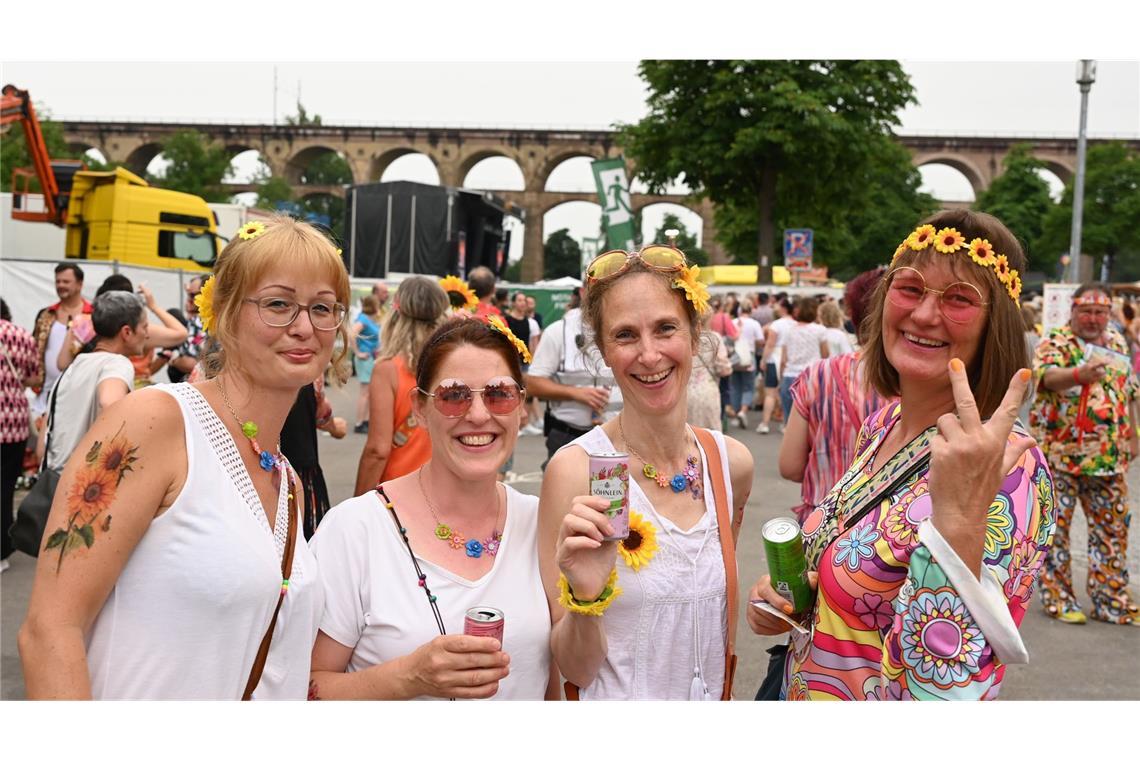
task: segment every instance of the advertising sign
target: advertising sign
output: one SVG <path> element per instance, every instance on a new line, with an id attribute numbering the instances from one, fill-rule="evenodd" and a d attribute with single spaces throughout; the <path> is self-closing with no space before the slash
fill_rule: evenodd
<path id="1" fill-rule="evenodd" d="M 784 265 L 790 272 L 806 272 L 812 270 L 813 240 L 813 231 L 809 229 L 785 229 L 784 234 Z"/>
<path id="2" fill-rule="evenodd" d="M 634 215 L 631 206 L 631 199 L 628 180 L 623 159 L 619 157 L 593 161 L 591 165 L 594 174 L 608 246 L 612 249 L 632 250 L 635 245 Z"/>

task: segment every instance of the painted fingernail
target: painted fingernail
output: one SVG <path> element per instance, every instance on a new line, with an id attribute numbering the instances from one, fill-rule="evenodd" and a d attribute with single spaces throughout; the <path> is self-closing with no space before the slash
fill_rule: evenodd
<path id="1" fill-rule="evenodd" d="M 956 372 L 960 372 L 964 371 L 964 364 L 960 359 L 956 358 L 952 358 L 950 362 L 950 366 L 952 370 Z"/>
<path id="2" fill-rule="evenodd" d="M 1031 378 L 1031 372 L 1028 368 L 1024 368 L 1018 371 L 1018 375 L 1021 380 L 1026 382 Z"/>
<path id="3" fill-rule="evenodd" d="M 793 606 L 790 604 L 786 604 L 782 607 L 784 612 L 789 614 L 793 612 Z"/>

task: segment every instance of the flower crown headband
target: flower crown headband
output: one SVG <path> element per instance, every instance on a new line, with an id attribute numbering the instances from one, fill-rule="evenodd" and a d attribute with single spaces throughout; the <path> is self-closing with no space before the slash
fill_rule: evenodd
<path id="1" fill-rule="evenodd" d="M 947 227 L 936 231 L 933 225 L 925 224 L 915 229 L 897 248 L 891 262 L 892 269 L 895 265 L 899 256 L 908 250 L 921 251 L 932 245 L 937 252 L 948 255 L 965 249 L 973 262 L 981 267 L 993 270 L 1014 304 L 1018 304 L 1022 288 L 1020 273 L 1011 267 L 1005 255 L 996 254 L 988 240 L 975 238 L 967 244 L 963 235 L 956 228 Z"/>
<path id="2" fill-rule="evenodd" d="M 530 363 L 532 359 L 531 355 L 525 343 L 515 335 L 501 317 L 492 314 L 487 316 L 485 322 L 489 328 L 505 336 L 511 343 L 518 352 L 524 363 Z"/>
<path id="3" fill-rule="evenodd" d="M 1072 306 L 1101 306 L 1112 307 L 1112 301 L 1110 297 L 1098 291 L 1089 291 L 1079 296 L 1072 297 Z"/>

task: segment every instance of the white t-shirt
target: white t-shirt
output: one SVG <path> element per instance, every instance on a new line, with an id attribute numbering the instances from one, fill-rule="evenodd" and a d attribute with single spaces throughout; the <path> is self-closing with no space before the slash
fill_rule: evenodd
<path id="1" fill-rule="evenodd" d="M 792 317 L 788 316 L 784 316 L 771 322 L 768 327 L 773 335 L 772 345 L 768 357 L 767 363 L 779 365 L 780 357 L 780 349 L 783 345 L 784 337 L 790 327 L 796 323 Z"/>
<path id="2" fill-rule="evenodd" d="M 792 325 L 783 336 L 781 340 L 782 346 L 787 352 L 787 357 L 782 377 L 797 377 L 809 364 L 822 358 L 820 343 L 826 339 L 826 329 L 820 323 L 805 323 L 793 321 Z"/>
<path id="3" fill-rule="evenodd" d="M 32 402 L 31 409 L 33 415 L 40 415 L 46 413 L 49 408 L 49 395 L 56 381 L 61 373 L 58 367 L 58 355 L 67 335 L 68 326 L 56 320 L 52 324 L 45 346 L 44 357 L 44 380 L 41 391 Z"/>
<path id="4" fill-rule="evenodd" d="M 763 329 L 758 322 L 748 317 L 741 317 L 734 320 L 734 323 L 739 331 L 739 336 L 738 341 L 742 341 L 747 345 L 748 351 L 747 355 L 751 364 L 751 369 L 756 370 L 756 343 L 760 341 L 762 349 L 763 337 Z"/>
<path id="5" fill-rule="evenodd" d="M 825 328 L 826 332 L 825 338 L 829 349 L 829 357 L 839 356 L 840 355 L 853 352 L 854 348 L 851 341 L 851 336 L 845 331 L 839 328 Z"/>
<path id="6" fill-rule="evenodd" d="M 327 513 L 309 544 L 319 563 L 326 594 L 320 630 L 342 645 L 353 649 L 346 672 L 355 672 L 408 654 L 440 634 L 428 601 L 418 581 L 408 550 L 391 515 L 374 491 L 341 503 Z M 502 540 L 492 568 L 479 580 L 467 580 L 427 560 L 417 557 L 449 634 L 462 634 L 466 610 L 484 604 L 500 609 L 505 615 L 503 650 L 511 656 L 510 674 L 502 680 L 493 699 L 543 700 L 548 685 L 550 658 L 549 640 L 551 627 L 546 597 L 539 573 L 537 549 L 538 499 L 506 486 L 507 514 Z"/>
<path id="7" fill-rule="evenodd" d="M 51 448 L 47 456 L 48 466 L 61 471 L 77 445 L 99 415 L 98 387 L 101 382 L 108 379 L 118 379 L 124 383 L 128 392 L 133 388 L 134 369 L 129 359 L 121 354 L 104 351 L 96 351 L 78 355 L 62 376 L 62 381 L 58 384 L 55 413 L 51 436 Z M 50 398 L 46 409 L 51 409 Z"/>
<path id="8" fill-rule="evenodd" d="M 578 346 L 577 336 L 582 335 L 581 313 L 578 308 L 566 312 L 562 320 L 555 321 L 544 330 L 529 369 L 529 375 L 549 378 L 561 384 L 579 387 L 592 386 L 603 386 L 611 389 L 610 400 L 602 415 L 604 421 L 609 421 L 622 410 L 622 396 L 611 371 L 592 342 L 583 335 L 582 346 Z M 549 405 L 552 414 L 556 419 L 578 428 L 589 429 L 594 425 L 592 408 L 574 401 L 550 401 Z"/>

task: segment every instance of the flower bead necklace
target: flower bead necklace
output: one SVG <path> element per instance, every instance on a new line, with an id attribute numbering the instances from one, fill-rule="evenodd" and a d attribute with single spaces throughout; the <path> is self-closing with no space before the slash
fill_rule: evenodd
<path id="1" fill-rule="evenodd" d="M 501 544 L 502 532 L 497 530 L 498 523 L 501 512 L 501 503 L 496 495 L 497 508 L 495 522 L 491 537 L 484 541 L 476 539 L 466 540 L 463 534 L 441 521 L 433 503 L 428 496 L 422 480 L 422 466 L 417 472 L 417 480 L 421 491 L 436 524 L 434 535 L 438 540 L 448 542 L 450 548 L 456 550 L 463 548 L 467 556 L 474 559 L 479 559 L 485 553 L 492 557 L 496 556 Z"/>
<path id="2" fill-rule="evenodd" d="M 630 453 L 634 455 L 643 465 L 642 472 L 645 477 L 654 482 L 661 488 L 671 488 L 674 493 L 680 493 L 688 487 L 693 499 L 697 500 L 702 497 L 701 476 L 698 459 L 693 454 L 687 457 L 686 464 L 682 471 L 670 478 L 662 472 L 633 449 L 625 432 L 622 423 L 622 415 L 618 414 L 619 431 Z"/>
<path id="3" fill-rule="evenodd" d="M 280 471 L 286 459 L 281 455 L 279 440 L 277 446 L 277 454 L 262 450 L 256 439 L 259 429 L 258 425 L 253 420 L 243 421 L 233 408 L 219 376 L 214 379 L 220 391 L 224 404 L 238 423 L 243 434 L 249 442 L 253 450 L 259 459 L 259 467 L 268 472 Z"/>

